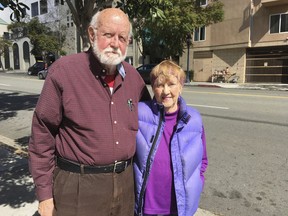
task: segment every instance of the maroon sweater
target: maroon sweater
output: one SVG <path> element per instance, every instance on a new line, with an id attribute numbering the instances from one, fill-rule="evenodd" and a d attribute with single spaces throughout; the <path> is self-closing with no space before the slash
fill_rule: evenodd
<path id="1" fill-rule="evenodd" d="M 87 165 L 104 165 L 113 163 L 116 160 L 126 160 L 132 157 L 135 152 L 135 145 L 136 133 L 138 129 L 138 102 L 141 98 L 145 100 L 150 98 L 149 93 L 141 77 L 133 67 L 125 62 L 121 63 L 125 71 L 125 76 L 118 74 L 115 79 L 113 95 L 111 94 L 109 88 L 102 79 L 103 69 L 90 50 L 88 52 L 63 57 L 52 64 L 50 68 L 34 113 L 32 125 L 32 134 L 29 144 L 29 167 L 35 183 L 37 196 L 40 201 L 45 199 L 52 198 L 52 178 L 55 165 L 55 155 L 57 155 Z M 132 109 L 127 104 L 132 101 Z"/>

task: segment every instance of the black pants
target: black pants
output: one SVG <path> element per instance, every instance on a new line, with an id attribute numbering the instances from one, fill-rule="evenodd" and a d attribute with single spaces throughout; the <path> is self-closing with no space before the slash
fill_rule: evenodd
<path id="1" fill-rule="evenodd" d="M 134 191 L 133 168 L 132 164 L 121 173 L 81 174 L 64 171 L 58 168 L 57 167 L 54 173 L 54 186 L 53 188 L 56 216 L 134 216 Z"/>

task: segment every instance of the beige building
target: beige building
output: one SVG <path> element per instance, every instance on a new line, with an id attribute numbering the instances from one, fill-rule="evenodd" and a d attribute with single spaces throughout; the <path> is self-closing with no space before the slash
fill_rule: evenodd
<path id="1" fill-rule="evenodd" d="M 230 73 L 235 73 L 240 76 L 239 82 L 288 83 L 288 0 L 221 0 L 224 4 L 224 21 L 219 23 L 197 29 L 193 34 L 193 41 L 190 50 L 190 55 L 184 54 L 180 59 L 180 64 L 183 68 L 187 67 L 189 61 L 189 66 L 194 72 L 193 81 L 211 81 L 212 74 L 216 71 L 220 71 L 228 67 Z"/>

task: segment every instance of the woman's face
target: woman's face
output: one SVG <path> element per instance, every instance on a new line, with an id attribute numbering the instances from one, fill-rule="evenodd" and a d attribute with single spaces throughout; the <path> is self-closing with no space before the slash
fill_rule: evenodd
<path id="1" fill-rule="evenodd" d="M 180 95 L 182 90 L 182 86 L 179 81 L 178 78 L 172 75 L 168 77 L 169 78 L 160 75 L 155 81 L 153 86 L 153 90 L 155 98 L 156 98 L 157 102 L 163 105 L 166 113 L 171 113 L 177 111 L 178 107 L 178 99 Z"/>

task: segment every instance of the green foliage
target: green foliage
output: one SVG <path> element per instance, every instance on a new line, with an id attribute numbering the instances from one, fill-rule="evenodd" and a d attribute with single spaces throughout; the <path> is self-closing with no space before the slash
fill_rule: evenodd
<path id="1" fill-rule="evenodd" d="M 59 54 L 61 55 L 59 56 L 66 56 L 67 54 L 67 52 L 63 50 L 60 50 Z"/>
<path id="2" fill-rule="evenodd" d="M 1 0 L 1 4 L 5 7 L 10 7 L 12 10 L 13 11 L 10 16 L 11 21 L 17 21 L 19 22 L 21 18 L 24 18 L 26 14 L 25 12 L 26 8 L 27 10 L 31 10 L 30 9 L 27 5 L 23 3 L 18 1 L 19 0 Z M 16 20 L 14 18 L 15 16 Z"/>
<path id="3" fill-rule="evenodd" d="M 31 51 L 32 54 L 37 57 L 44 56 L 44 57 L 50 53 L 55 53 L 61 50 L 61 45 L 63 41 L 63 38 L 59 38 L 59 33 L 51 31 L 52 30 L 42 23 L 41 24 L 37 18 L 33 18 L 30 22 L 26 23 L 22 22 L 16 22 L 9 25 L 8 28 L 9 29 L 13 32 L 18 31 L 21 27 L 22 31 L 27 32 L 27 36 L 30 40 L 30 41 L 33 46 L 32 50 Z"/>
<path id="4" fill-rule="evenodd" d="M 6 40 L 2 37 L 0 37 L 0 68 L 3 68 L 3 65 L 1 60 L 1 56 L 4 52 L 6 46 L 7 47 L 11 46 L 12 43 L 10 41 Z"/>
<path id="5" fill-rule="evenodd" d="M 134 39 L 138 42 L 142 42 L 143 50 L 139 50 L 145 55 L 156 56 L 163 58 L 167 58 L 182 55 L 183 51 L 185 48 L 187 35 L 191 35 L 196 27 L 206 26 L 223 20 L 224 15 L 223 8 L 223 3 L 219 0 L 210 0 L 208 6 L 204 7 L 199 7 L 199 0 L 118 0 L 117 5 L 127 13 L 131 19 L 133 26 Z M 73 16 L 73 20 L 82 39 L 85 48 L 88 46 L 89 42 L 87 35 L 87 29 L 91 16 L 101 9 L 107 7 L 107 1 L 103 0 L 96 0 L 87 1 L 79 0 L 66 0 L 65 2 L 68 6 Z"/>
<path id="6" fill-rule="evenodd" d="M 4 51 L 5 47 L 6 47 L 9 46 L 7 47 L 11 46 L 12 43 L 10 41 L 6 40 L 2 37 L 0 37 L 0 56 Z"/>
<path id="7" fill-rule="evenodd" d="M 200 7 L 198 1 L 194 0 L 172 0 L 150 1 L 139 1 L 139 4 L 135 4 L 135 1 L 129 1 L 125 9 L 130 16 L 131 17 L 137 17 L 137 19 L 133 19 L 133 24 L 135 32 L 134 35 L 137 41 L 142 41 L 144 55 L 148 55 L 156 57 L 167 58 L 182 55 L 183 51 L 185 48 L 187 35 L 191 35 L 196 27 L 206 26 L 223 20 L 224 15 L 223 8 L 223 3 L 217 0 L 213 0 L 207 7 Z M 143 2 L 153 4 L 152 10 L 147 10 L 140 4 Z"/>

